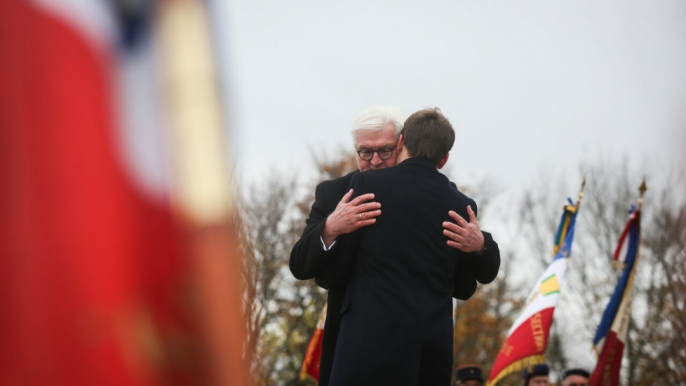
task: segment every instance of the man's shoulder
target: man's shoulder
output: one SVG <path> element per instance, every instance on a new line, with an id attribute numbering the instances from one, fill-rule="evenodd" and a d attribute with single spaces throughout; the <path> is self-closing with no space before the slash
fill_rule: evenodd
<path id="1" fill-rule="evenodd" d="M 459 190 L 454 182 L 449 181 L 449 187 L 453 196 L 458 204 L 460 208 L 465 207 L 468 205 L 472 207 L 472 211 L 473 209 L 477 214 L 477 206 L 475 201 L 471 198 Z"/>
<path id="2" fill-rule="evenodd" d="M 360 172 L 358 171 L 355 171 L 343 176 L 329 180 L 324 181 L 318 184 L 316 188 L 326 191 L 342 191 L 347 190 L 354 175 Z"/>
<path id="3" fill-rule="evenodd" d="M 389 178 L 396 175 L 402 175 L 402 170 L 396 166 L 394 167 L 389 167 L 381 169 L 369 170 L 361 174 L 355 178 L 362 178 L 362 175 L 364 175 L 364 179 L 365 181 Z"/>
<path id="4" fill-rule="evenodd" d="M 460 191 L 455 183 L 451 181 L 448 181 L 450 189 L 454 192 L 456 196 L 463 200 L 473 201 L 473 200 L 461 191 Z"/>

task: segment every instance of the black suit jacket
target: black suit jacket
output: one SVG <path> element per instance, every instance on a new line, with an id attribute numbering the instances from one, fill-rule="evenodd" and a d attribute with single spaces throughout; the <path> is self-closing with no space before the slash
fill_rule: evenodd
<path id="1" fill-rule="evenodd" d="M 333 212 L 342 198 L 349 189 L 352 176 L 360 172 L 356 171 L 345 176 L 320 183 L 315 190 L 315 200 L 310 211 L 303 234 L 293 247 L 289 262 L 289 267 L 296 279 L 305 280 L 315 278 L 318 284 L 324 288 L 328 288 L 327 303 L 327 310 L 322 347 L 322 355 L 320 364 L 319 385 L 326 386 L 328 383 L 336 345 L 340 321 L 339 314 L 345 293 L 346 282 L 342 281 L 332 285 L 316 278 L 323 276 L 330 270 L 331 262 L 336 260 L 339 254 L 343 249 L 336 246 L 327 252 L 324 251 L 321 240 L 322 230 L 327 217 Z"/>
<path id="2" fill-rule="evenodd" d="M 453 209 L 466 219 L 468 204 L 476 211 L 475 202 L 455 189 L 430 161 L 422 158 L 410 158 L 393 168 L 371 171 L 356 175 L 353 182 L 356 195 L 374 192 L 376 201 L 382 204 L 382 213 L 375 224 L 346 236 L 341 249 L 348 252 L 339 256 L 337 272 L 352 271 L 341 308 L 339 333 L 330 382 L 332 386 L 355 385 L 446 385 L 450 383 L 452 368 L 452 296 L 455 290 L 455 281 L 470 281 L 470 288 L 476 286 L 475 279 L 487 284 L 496 277 L 499 266 L 499 256 L 474 256 L 449 247 L 443 234 L 442 221 L 451 221 L 448 211 Z M 344 270 L 346 264 L 355 268 Z"/>
<path id="3" fill-rule="evenodd" d="M 328 253 L 323 250 L 320 238 L 325 221 L 329 214 L 333 212 L 341 199 L 350 188 L 352 177 L 360 173 L 356 171 L 345 176 L 320 183 L 315 189 L 315 200 L 310 211 L 303 234 L 293 247 L 289 262 L 290 270 L 297 279 L 304 280 L 315 278 L 318 285 L 328 289 L 328 307 L 323 340 L 319 385 L 328 385 L 336 344 L 340 322 L 340 312 L 346 290 L 346 283 L 351 273 L 349 259 L 354 259 L 355 253 L 346 247 L 347 241 L 345 236 L 340 237 L 335 246 Z M 464 264 L 461 271 L 456 271 L 455 275 L 453 296 L 459 299 L 466 300 L 473 294 L 476 288 L 475 278 L 484 283 L 491 272 L 487 264 L 474 260 Z M 495 262 L 500 260 L 498 247 L 489 233 L 483 232 L 485 238 L 486 252 L 482 257 L 486 261 Z M 339 266 L 347 260 L 347 265 Z M 445 244 L 445 238 L 440 242 Z"/>

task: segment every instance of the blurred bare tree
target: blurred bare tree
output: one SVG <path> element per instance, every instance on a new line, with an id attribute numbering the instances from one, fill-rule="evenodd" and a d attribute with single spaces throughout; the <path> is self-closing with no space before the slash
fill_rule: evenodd
<path id="1" fill-rule="evenodd" d="M 246 292 L 245 301 L 245 308 L 248 319 L 248 328 L 247 347 L 253 355 L 251 359 L 251 369 L 257 385 L 274 385 L 273 374 L 284 371 L 283 367 L 288 367 L 290 360 L 279 358 L 288 339 L 281 326 L 284 322 L 283 304 L 293 300 L 296 296 L 287 287 L 286 275 L 289 247 L 292 238 L 290 229 L 292 213 L 294 180 L 284 180 L 274 174 L 262 189 L 252 187 L 247 197 L 242 197 L 240 208 L 242 224 L 242 254 L 244 258 L 244 276 Z M 298 309 L 293 312 L 302 316 L 304 310 Z"/>
<path id="2" fill-rule="evenodd" d="M 667 177 L 669 186 L 660 187 L 654 186 L 653 191 L 644 202 L 643 210 L 641 255 L 638 268 L 635 301 L 632 307 L 626 366 L 627 386 L 645 386 L 657 384 L 686 385 L 686 296 L 686 231 L 686 186 L 683 174 Z"/>
<path id="3" fill-rule="evenodd" d="M 684 297 L 674 296 L 684 290 L 686 259 L 684 248 L 686 241 L 686 202 L 683 175 L 666 176 L 657 172 L 648 178 L 649 190 L 646 194 L 642 212 L 642 241 L 632 304 L 629 334 L 625 349 L 622 373 L 623 383 L 628 386 L 645 386 L 657 384 L 686 384 L 686 354 L 684 322 Z M 644 174 L 630 170 L 625 162 L 620 164 L 599 162 L 585 167 L 589 177 L 589 186 L 585 211 L 578 233 L 579 248 L 568 270 L 568 303 L 575 303 L 575 308 L 586 314 L 582 318 L 586 337 L 592 338 L 617 281 L 619 272 L 611 268 L 610 262 L 621 231 L 627 220 L 630 205 L 635 204 L 638 196 L 638 187 Z M 565 339 L 564 346 L 578 345 L 578 339 Z"/>
<path id="4" fill-rule="evenodd" d="M 643 205 L 641 257 L 637 267 L 637 277 L 633 300 L 630 332 L 624 355 L 623 384 L 630 386 L 661 384 L 686 384 L 686 345 L 684 297 L 676 295 L 683 293 L 686 277 L 686 257 L 684 251 L 686 240 L 686 204 L 683 174 L 657 181 L 665 175 L 654 175 Z M 621 231 L 627 221 L 629 206 L 636 203 L 642 174 L 628 169 L 627 163 L 599 162 L 582 166 L 588 177 L 587 189 L 577 223 L 573 252 L 568 265 L 561 299 L 558 304 L 546 356 L 551 369 L 559 377 L 566 367 L 579 365 L 579 357 L 588 353 L 599 321 L 617 282 L 619 272 L 612 269 L 610 262 Z M 545 268 L 551 259 L 550 252 L 559 209 L 551 200 L 549 179 L 539 187 L 525 194 L 520 210 L 521 230 L 527 246 L 539 259 L 540 269 Z"/>
<path id="5" fill-rule="evenodd" d="M 319 178 L 308 188 L 311 193 L 301 199 L 297 197 L 297 180 L 274 174 L 262 185 L 253 187 L 240 199 L 241 249 L 244 260 L 244 270 L 243 277 L 246 290 L 244 301 L 245 311 L 248 318 L 248 334 L 245 351 L 251 354 L 250 362 L 255 384 L 264 386 L 279 385 L 293 386 L 300 385 L 315 385 L 311 379 L 300 380 L 299 375 L 304 354 L 326 300 L 326 292 L 315 285 L 314 280 L 302 281 L 295 280 L 287 267 L 291 249 L 300 236 L 313 200 L 314 185 L 322 181 L 347 174 L 356 163 L 352 156 L 344 155 L 332 161 L 314 157 Z"/>

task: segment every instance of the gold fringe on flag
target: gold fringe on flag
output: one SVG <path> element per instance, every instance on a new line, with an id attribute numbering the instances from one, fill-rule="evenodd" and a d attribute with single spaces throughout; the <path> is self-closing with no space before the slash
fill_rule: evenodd
<path id="1" fill-rule="evenodd" d="M 533 356 L 526 357 L 512 363 L 503 369 L 493 381 L 489 382 L 487 386 L 492 386 L 497 384 L 501 380 L 505 377 L 511 374 L 519 372 L 525 368 L 530 367 L 536 365 L 545 363 L 545 355 L 535 355 Z"/>

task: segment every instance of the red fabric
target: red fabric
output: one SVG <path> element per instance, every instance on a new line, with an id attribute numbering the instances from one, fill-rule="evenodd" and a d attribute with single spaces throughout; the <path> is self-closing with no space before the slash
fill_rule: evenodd
<path id="1" fill-rule="evenodd" d="M 321 357 L 322 353 L 323 329 L 317 328 L 314 333 L 309 343 L 305 357 L 303 361 L 303 365 L 301 370 L 301 374 L 307 374 L 317 381 L 319 380 L 319 376 Z"/>
<path id="2" fill-rule="evenodd" d="M 509 366 L 528 357 L 544 355 L 546 349 L 553 316 L 554 308 L 552 307 L 543 310 L 535 314 L 522 324 L 508 336 L 496 359 L 491 372 L 489 383 L 493 380 L 504 370 Z"/>
<path id="3" fill-rule="evenodd" d="M 624 346 L 624 343 L 617 339 L 616 333 L 610 330 L 606 336 L 602 351 L 599 356 L 598 361 L 594 370 L 589 379 L 589 386 L 615 386 L 619 385 L 619 377 Z"/>
<path id="4" fill-rule="evenodd" d="M 631 229 L 632 224 L 636 217 L 636 216 L 632 215 L 630 221 L 628 221 L 625 227 L 620 235 L 617 246 L 613 255 L 613 261 L 619 261 L 620 257 L 623 257 L 620 254 L 624 243 Z"/>
<path id="5" fill-rule="evenodd" d="M 114 385 L 167 383 L 169 379 L 156 369 L 170 364 L 156 362 L 151 337 L 160 336 L 163 343 L 170 330 L 182 336 L 188 323 L 181 315 L 177 293 L 184 263 L 176 243 L 178 231 L 166 204 L 149 200 L 134 187 L 123 167 L 117 141 L 109 60 L 96 53 L 73 28 L 37 9 L 30 1 L 4 0 L 0 6 L 0 172 L 0 212 L 2 216 L 0 247 L 0 339 L 0 385 Z"/>

